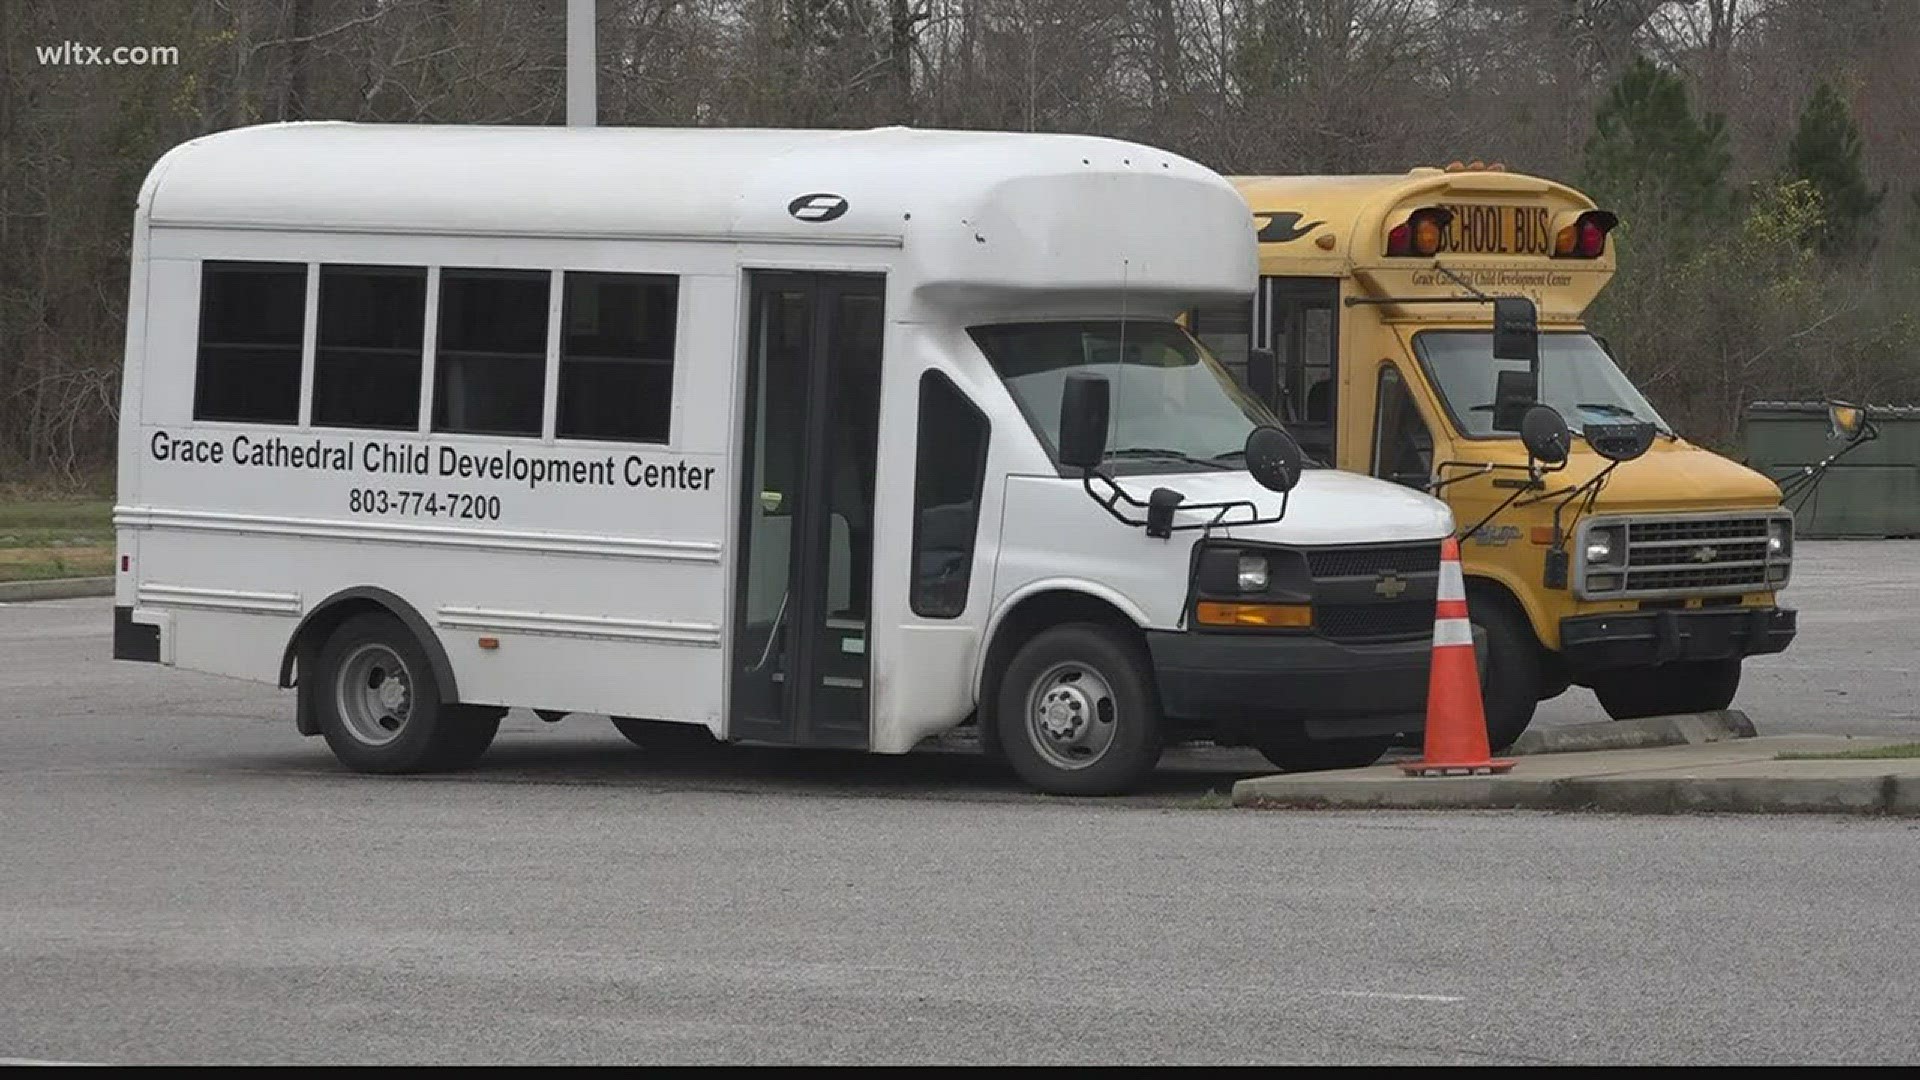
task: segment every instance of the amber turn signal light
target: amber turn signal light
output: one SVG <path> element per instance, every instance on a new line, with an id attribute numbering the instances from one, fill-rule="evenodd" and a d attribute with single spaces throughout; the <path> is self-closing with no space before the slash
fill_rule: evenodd
<path id="1" fill-rule="evenodd" d="M 1235 627 L 1304 628 L 1312 625 L 1312 607 L 1306 604 L 1287 604 L 1202 601 L 1196 607 L 1196 620 L 1203 625 Z"/>

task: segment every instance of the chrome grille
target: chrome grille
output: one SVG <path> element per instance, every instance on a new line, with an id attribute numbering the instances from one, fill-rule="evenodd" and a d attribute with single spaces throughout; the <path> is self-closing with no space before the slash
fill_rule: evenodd
<path id="1" fill-rule="evenodd" d="M 1778 589 L 1784 582 L 1780 576 L 1769 577 L 1769 569 L 1790 565 L 1790 557 L 1770 553 L 1768 523 L 1783 518 L 1783 514 L 1726 514 L 1689 517 L 1667 517 L 1636 519 L 1598 518 L 1583 523 L 1578 551 L 1582 596 L 1599 598 L 1690 595 Z M 1617 538 L 1620 525 L 1625 527 L 1625 561 L 1589 566 L 1583 556 L 1587 538 L 1594 531 L 1607 530 Z M 1614 588 L 1593 588 L 1587 579 L 1591 574 L 1613 582 Z"/>

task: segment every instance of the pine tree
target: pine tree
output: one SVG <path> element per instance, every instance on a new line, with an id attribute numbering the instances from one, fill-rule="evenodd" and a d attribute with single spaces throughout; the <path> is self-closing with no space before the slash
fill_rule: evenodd
<path id="1" fill-rule="evenodd" d="M 1683 81 L 1641 56 L 1617 79 L 1595 113 L 1595 132 L 1586 145 L 1585 185 L 1598 200 L 1617 209 L 1628 227 L 1643 236 L 1660 236 L 1677 243 L 1695 230 L 1716 225 L 1731 203 L 1725 178 L 1730 162 L 1723 117 L 1714 113 L 1695 118 Z"/>
<path id="2" fill-rule="evenodd" d="M 1821 81 L 1800 115 L 1798 128 L 1790 143 L 1787 168 L 1790 178 L 1808 180 L 1819 191 L 1825 219 L 1820 234 L 1821 247 L 1828 255 L 1860 250 L 1872 238 L 1871 222 L 1885 192 L 1871 190 L 1861 164 L 1862 139 L 1841 96 L 1829 83 Z"/>

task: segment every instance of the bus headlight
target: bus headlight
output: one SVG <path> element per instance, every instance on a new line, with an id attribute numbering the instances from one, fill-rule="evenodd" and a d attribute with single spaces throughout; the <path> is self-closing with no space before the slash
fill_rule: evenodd
<path id="1" fill-rule="evenodd" d="M 1265 592 L 1269 584 L 1269 564 L 1265 555 L 1243 553 L 1238 556 L 1236 583 L 1241 592 Z"/>
<path id="2" fill-rule="evenodd" d="M 1767 549 L 1769 558 L 1790 558 L 1792 549 L 1792 531 L 1793 521 L 1789 518 L 1780 518 L 1769 521 Z"/>
<path id="3" fill-rule="evenodd" d="M 1583 550 L 1584 560 L 1588 567 L 1599 567 L 1624 565 L 1626 556 L 1624 526 L 1614 525 L 1594 527 L 1587 531 Z"/>

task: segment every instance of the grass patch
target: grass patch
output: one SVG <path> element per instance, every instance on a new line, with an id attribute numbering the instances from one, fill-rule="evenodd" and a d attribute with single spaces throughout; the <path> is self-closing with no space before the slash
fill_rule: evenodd
<path id="1" fill-rule="evenodd" d="M 114 531 L 111 521 L 112 500 L 76 498 L 37 498 L 0 501 L 0 582 L 110 575 L 114 558 Z"/>
<path id="2" fill-rule="evenodd" d="M 1830 752 L 1783 752 L 1776 755 L 1776 760 L 1851 760 L 1920 758 L 1920 743 L 1905 743 Z"/>
<path id="3" fill-rule="evenodd" d="M 1209 789 L 1206 793 L 1191 798 L 1178 801 L 1175 805 L 1178 809 L 1201 810 L 1226 810 L 1234 808 L 1231 793 Z"/>

